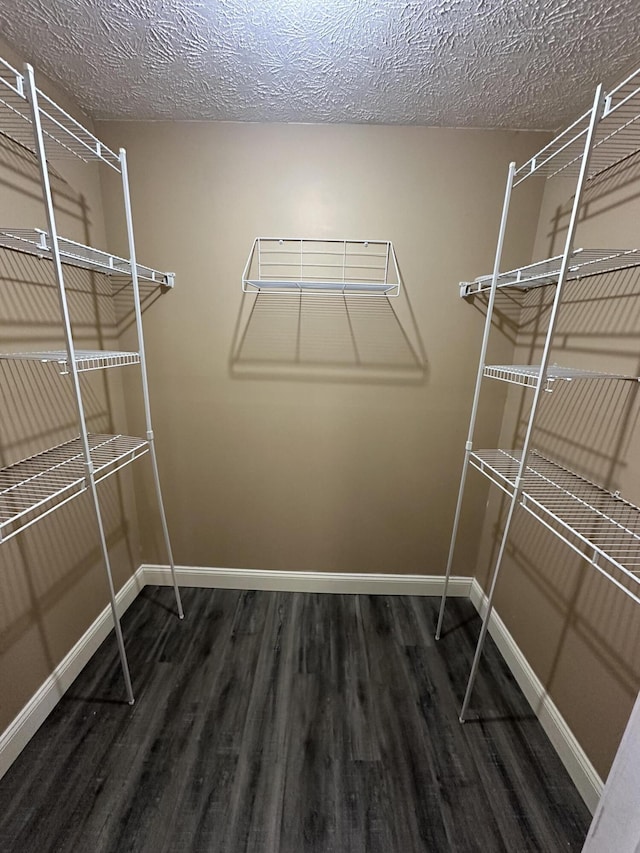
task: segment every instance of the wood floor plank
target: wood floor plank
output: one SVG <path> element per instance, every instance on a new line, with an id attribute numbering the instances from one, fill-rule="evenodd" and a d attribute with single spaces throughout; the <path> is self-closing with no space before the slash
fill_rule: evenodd
<path id="1" fill-rule="evenodd" d="M 432 639 L 439 600 L 423 598 L 184 589 L 185 621 L 176 619 L 170 588 L 146 588 L 124 616 L 123 625 L 137 699 L 132 709 L 124 702 L 116 645 L 110 636 L 0 783 L 0 850 L 4 853 L 67 851 L 75 853 L 202 853 L 449 853 L 581 850 L 590 816 L 493 643 L 489 640 L 473 698 L 471 719 L 462 727 L 457 718 L 480 622 L 469 601 L 456 599 L 449 602 L 442 640 Z"/>
<path id="2" fill-rule="evenodd" d="M 267 606 L 253 680 L 247 695 L 248 703 L 236 772 L 231 789 L 221 851 L 251 851 L 278 850 L 279 843 L 284 784 L 287 730 L 291 699 L 291 686 L 294 652 L 292 639 L 300 597 L 291 598 L 280 592 L 266 598 Z"/>
<path id="3" fill-rule="evenodd" d="M 294 626 L 293 643 L 297 660 L 293 671 L 286 757 L 286 774 L 283 799 L 280 845 L 281 853 L 310 853 L 336 849 L 336 793 L 333 774 L 335 762 L 336 744 L 333 737 L 334 725 L 335 684 L 337 679 L 335 637 L 330 611 L 324 605 L 322 594 L 300 595 L 299 615 Z"/>

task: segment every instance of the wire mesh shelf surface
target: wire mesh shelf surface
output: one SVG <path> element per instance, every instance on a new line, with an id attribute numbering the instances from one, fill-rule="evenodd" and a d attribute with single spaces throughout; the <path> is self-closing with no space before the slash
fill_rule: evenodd
<path id="1" fill-rule="evenodd" d="M 129 260 L 82 244 L 59 236 L 58 246 L 62 262 L 77 267 L 111 275 L 131 277 L 132 268 Z M 19 251 L 39 257 L 51 257 L 52 253 L 50 235 L 41 229 L 6 229 L 0 229 L 0 247 Z M 140 264 L 136 264 L 138 279 L 173 288 L 175 281 L 174 273 L 158 271 Z"/>
<path id="2" fill-rule="evenodd" d="M 120 157 L 96 138 L 93 134 L 46 95 L 37 88 L 37 98 L 44 139 L 46 154 L 53 159 L 57 158 L 76 157 L 86 162 L 97 160 L 105 163 L 117 171 L 121 171 Z M 24 75 L 19 72 L 4 60 L 0 58 L 0 132 L 35 153 L 35 140 L 28 96 L 28 82 Z"/>
<path id="3" fill-rule="evenodd" d="M 397 296 L 401 287 L 401 278 L 393 246 L 390 241 L 363 240 L 320 240 L 305 238 L 256 238 L 253 245 L 243 273 L 242 288 L 246 292 L 289 293 L 293 291 L 310 293 Z"/>
<path id="4" fill-rule="evenodd" d="M 572 253 L 567 271 L 566 281 L 570 281 L 595 275 L 608 273 L 640 266 L 640 249 L 595 250 L 575 249 Z M 563 260 L 563 255 L 559 255 L 499 274 L 497 281 L 497 288 L 512 288 L 524 290 L 557 283 Z M 470 282 L 460 282 L 460 294 L 462 298 L 489 291 L 492 284 L 492 275 L 483 275 Z"/>
<path id="5" fill-rule="evenodd" d="M 640 150 L 640 68 L 609 92 L 605 97 L 602 111 L 597 128 L 589 165 L 589 178 L 594 177 Z M 584 147 L 592 111 L 589 110 L 571 125 L 560 133 L 533 157 L 516 170 L 514 186 L 534 175 L 552 177 L 556 175 L 576 175 L 584 155 Z"/>
<path id="6" fill-rule="evenodd" d="M 532 515 L 638 603 L 640 603 L 640 508 L 548 459 L 533 450 L 529 456 L 520 503 Z M 480 450 L 470 453 L 469 462 L 508 494 L 513 495 L 521 459 L 520 451 L 496 450 Z M 621 575 L 612 574 L 611 567 L 615 567 Z"/>
<path id="7" fill-rule="evenodd" d="M 11 537 L 45 516 L 82 492 L 87 488 L 85 458 L 80 437 L 50 449 L 0 470 L 0 542 Z M 148 442 L 140 438 L 121 435 L 89 435 L 90 453 L 97 481 L 104 479 L 146 453 L 149 448 Z"/>
<path id="8" fill-rule="evenodd" d="M 83 372 L 140 363 L 140 354 L 136 352 L 92 350 L 81 350 L 75 349 L 75 363 L 78 371 Z M 0 360 L 12 360 L 37 361 L 43 363 L 53 363 L 57 364 L 62 375 L 68 374 L 69 357 L 66 350 L 51 350 L 53 351 L 31 352 L 0 353 Z"/>
<path id="9" fill-rule="evenodd" d="M 537 387 L 540 375 L 540 365 L 487 365 L 484 369 L 484 376 L 528 387 Z M 557 380 L 571 381 L 577 379 L 614 380 L 626 380 L 639 381 L 639 377 L 634 376 L 596 371 L 552 365 L 547 369 L 546 382 L 551 383 Z"/>

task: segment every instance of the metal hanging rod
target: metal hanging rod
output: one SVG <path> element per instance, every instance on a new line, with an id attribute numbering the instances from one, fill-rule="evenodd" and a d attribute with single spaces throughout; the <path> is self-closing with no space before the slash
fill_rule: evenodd
<path id="1" fill-rule="evenodd" d="M 58 236 L 57 240 L 58 250 L 62 262 L 69 265 L 98 272 L 112 276 L 120 276 L 131 277 L 132 266 L 129 260 L 82 244 L 66 238 Z M 26 229 L 4 228 L 0 230 L 0 248 L 5 248 L 44 258 L 52 256 L 52 244 L 49 234 L 41 229 Z M 175 274 L 171 272 L 161 272 L 137 263 L 136 270 L 139 279 L 172 288 L 175 283 Z"/>

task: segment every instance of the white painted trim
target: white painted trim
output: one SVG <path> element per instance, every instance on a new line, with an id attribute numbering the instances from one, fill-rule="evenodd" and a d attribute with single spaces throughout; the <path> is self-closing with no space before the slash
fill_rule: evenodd
<path id="1" fill-rule="evenodd" d="M 108 604 L 91 625 L 0 736 L 0 779 L 5 774 L 13 762 L 24 748 L 111 631 L 113 627 L 110 607 Z M 140 566 L 118 592 L 116 598 L 118 613 L 123 614 L 141 591 L 144 586 L 144 571 Z"/>
<path id="2" fill-rule="evenodd" d="M 604 784 L 567 723 L 498 614 L 494 608 L 489 623 L 489 633 L 500 651 L 513 675 L 528 701 L 590 811 L 593 815 L 601 796 Z M 477 579 L 473 579 L 469 597 L 481 617 L 486 611 L 487 597 Z"/>
<path id="3" fill-rule="evenodd" d="M 444 583 L 444 576 L 359 573 L 307 572 L 204 567 L 194 567 L 176 566 L 176 574 L 179 585 L 192 587 L 330 593 L 433 596 L 442 595 Z M 172 585 L 169 566 L 143 564 L 141 568 L 145 584 L 152 585 Z M 469 597 L 473 578 L 467 577 L 451 577 L 448 594 L 454 597 Z"/>

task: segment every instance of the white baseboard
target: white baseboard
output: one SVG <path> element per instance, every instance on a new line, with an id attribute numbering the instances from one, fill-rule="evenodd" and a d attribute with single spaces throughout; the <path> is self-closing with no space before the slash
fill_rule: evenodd
<path id="1" fill-rule="evenodd" d="M 24 748 L 111 631 L 113 627 L 110 607 L 108 604 L 7 728 L 0 736 L 0 779 L 5 774 L 13 762 Z M 116 595 L 118 614 L 124 613 L 140 592 L 144 586 L 144 572 L 140 566 Z"/>
<path id="2" fill-rule="evenodd" d="M 518 684 L 528 701 L 590 811 L 594 813 L 604 786 L 603 781 L 596 771 L 562 715 L 549 695 L 500 617 L 494 609 L 490 618 L 488 631 L 501 653 Z M 482 617 L 486 611 L 487 598 L 477 580 L 474 579 L 471 586 L 470 599 L 478 612 Z"/>
<path id="3" fill-rule="evenodd" d="M 436 596 L 443 594 L 444 576 L 359 573 L 306 572 L 225 568 L 176 566 L 176 574 L 179 586 L 280 591 L 358 594 Z M 144 582 L 149 585 L 170 585 L 172 581 L 169 566 L 142 564 Z M 448 594 L 454 597 L 469 597 L 473 579 L 469 577 L 452 577 L 450 581 Z"/>

